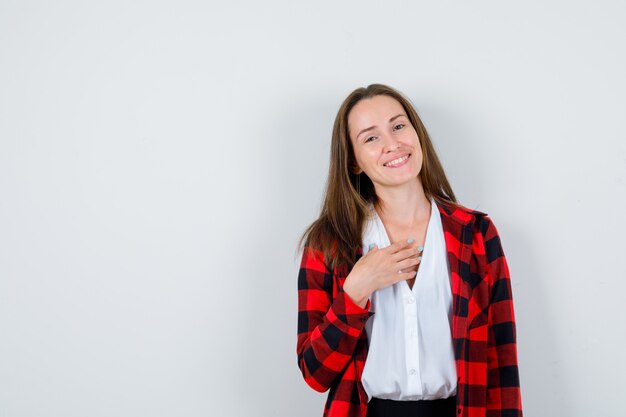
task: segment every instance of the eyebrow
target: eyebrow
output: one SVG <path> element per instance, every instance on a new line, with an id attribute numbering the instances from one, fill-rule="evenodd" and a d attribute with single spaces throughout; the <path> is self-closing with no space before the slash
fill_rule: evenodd
<path id="1" fill-rule="evenodd" d="M 356 138 L 357 138 L 363 133 L 374 129 L 378 126 L 372 126 L 362 130 L 357 134 Z M 391 122 L 397 118 L 403 116 L 407 117 L 406 116 L 405 114 L 399 114 L 389 119 L 389 122 Z"/>

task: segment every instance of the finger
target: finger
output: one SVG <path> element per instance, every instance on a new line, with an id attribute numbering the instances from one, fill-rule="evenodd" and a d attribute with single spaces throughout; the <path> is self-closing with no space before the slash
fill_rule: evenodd
<path id="1" fill-rule="evenodd" d="M 421 263 L 421 255 L 417 257 L 411 257 L 399 262 L 394 265 L 400 270 L 404 270 L 413 266 L 415 266 Z"/>
<path id="2" fill-rule="evenodd" d="M 397 274 L 396 272 L 396 276 L 394 280 L 394 284 L 396 282 L 401 282 L 399 281 L 411 279 L 416 277 L 417 273 L 416 271 L 409 271 L 407 272 L 402 272 L 401 274 Z"/>
<path id="3" fill-rule="evenodd" d="M 392 259 L 397 262 L 403 261 L 404 260 L 408 258 L 416 257 L 421 255 L 421 253 L 416 246 L 411 245 L 411 246 L 405 248 L 399 251 L 392 255 Z"/>
<path id="4" fill-rule="evenodd" d="M 403 240 L 395 242 L 386 248 L 387 249 L 393 254 L 394 254 L 413 245 L 414 241 L 409 242 L 408 240 Z"/>
<path id="5" fill-rule="evenodd" d="M 406 273 L 401 274 L 404 275 L 406 276 L 402 278 L 405 280 L 412 279 L 416 277 L 417 273 L 417 271 L 410 271 Z"/>

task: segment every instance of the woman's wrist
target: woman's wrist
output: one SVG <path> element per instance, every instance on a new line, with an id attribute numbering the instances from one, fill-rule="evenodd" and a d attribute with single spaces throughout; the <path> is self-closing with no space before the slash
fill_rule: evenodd
<path id="1" fill-rule="evenodd" d="M 362 308 L 365 307 L 369 298 L 369 294 L 365 294 L 351 287 L 350 282 L 346 281 L 343 288 L 344 292 L 348 295 L 355 304 Z"/>

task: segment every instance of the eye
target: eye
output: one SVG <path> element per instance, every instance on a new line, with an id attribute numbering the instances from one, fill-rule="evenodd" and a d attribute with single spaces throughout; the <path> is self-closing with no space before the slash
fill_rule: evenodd
<path id="1" fill-rule="evenodd" d="M 369 142 L 370 139 L 375 138 L 375 136 L 369 136 L 371 137 L 367 137 L 364 142 L 366 143 Z"/>
<path id="2" fill-rule="evenodd" d="M 398 130 L 403 128 L 404 126 L 405 125 L 401 123 L 395 126 L 396 127 L 401 126 Z"/>

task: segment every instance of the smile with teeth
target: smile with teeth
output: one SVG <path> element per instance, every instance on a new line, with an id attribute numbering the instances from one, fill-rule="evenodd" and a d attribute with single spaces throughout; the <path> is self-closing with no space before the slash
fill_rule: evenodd
<path id="1" fill-rule="evenodd" d="M 408 154 L 404 156 L 391 161 L 385 164 L 384 165 L 384 166 L 389 167 L 394 167 L 399 165 L 409 158 L 410 154 Z"/>

